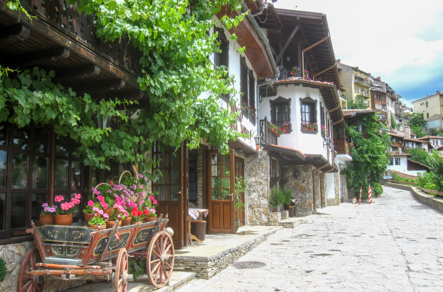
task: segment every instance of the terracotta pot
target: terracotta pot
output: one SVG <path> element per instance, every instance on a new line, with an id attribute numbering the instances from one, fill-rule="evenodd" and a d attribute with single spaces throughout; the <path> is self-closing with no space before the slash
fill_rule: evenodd
<path id="1" fill-rule="evenodd" d="M 106 225 L 92 225 L 88 224 L 88 226 L 92 227 L 90 228 L 99 229 L 105 229 L 106 227 Z"/>
<path id="2" fill-rule="evenodd" d="M 50 224 L 54 224 L 54 218 L 51 214 L 48 214 L 44 215 L 40 215 L 40 224 L 43 225 Z"/>
<path id="3" fill-rule="evenodd" d="M 108 220 L 106 222 L 106 228 L 112 228 L 114 225 L 116 221 L 112 221 Z M 122 226 L 122 221 L 120 220 L 118 224 L 118 227 Z"/>
<path id="4" fill-rule="evenodd" d="M 55 217 L 55 223 L 58 225 L 71 225 L 73 220 L 72 216 L 72 212 L 71 214 L 57 215 L 53 216 Z"/>
<path id="5" fill-rule="evenodd" d="M 114 210 L 114 208 L 108 208 L 103 210 L 104 212 L 105 213 L 109 215 L 110 216 L 111 216 Z"/>
<path id="6" fill-rule="evenodd" d="M 126 226 L 131 224 L 132 218 L 133 217 L 126 217 L 126 218 L 122 220 L 122 226 Z"/>
<path id="7" fill-rule="evenodd" d="M 157 216 L 153 216 L 155 217 L 144 217 L 144 222 L 149 222 L 156 221 L 157 220 Z"/>
<path id="8" fill-rule="evenodd" d="M 98 213 L 84 213 L 84 219 L 86 223 L 94 217 L 98 216 L 102 216 Z"/>

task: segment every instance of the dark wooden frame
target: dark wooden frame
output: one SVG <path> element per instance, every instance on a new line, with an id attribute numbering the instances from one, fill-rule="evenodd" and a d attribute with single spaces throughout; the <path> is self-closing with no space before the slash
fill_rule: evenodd
<path id="1" fill-rule="evenodd" d="M 288 114 L 289 130 L 286 132 L 288 133 L 292 132 L 292 128 L 291 111 L 291 98 L 285 98 L 281 96 L 279 96 L 279 97 L 275 99 L 270 101 L 270 106 L 271 122 L 276 125 L 279 126 L 283 126 L 276 122 L 276 108 L 278 105 L 287 104 L 288 106 Z"/>
<path id="2" fill-rule="evenodd" d="M 300 128 L 302 133 L 315 134 L 317 134 L 320 126 L 319 125 L 317 121 L 317 110 L 318 112 L 317 105 L 317 101 L 313 99 L 309 96 L 308 96 L 304 98 L 300 98 L 300 115 L 301 113 L 300 120 Z M 314 119 L 313 120 L 307 121 L 303 121 L 303 106 L 304 104 L 310 106 L 311 110 L 314 110 L 310 112 L 310 119 Z M 317 128 L 316 130 L 312 130 L 304 129 L 303 123 L 306 122 L 317 123 Z"/>

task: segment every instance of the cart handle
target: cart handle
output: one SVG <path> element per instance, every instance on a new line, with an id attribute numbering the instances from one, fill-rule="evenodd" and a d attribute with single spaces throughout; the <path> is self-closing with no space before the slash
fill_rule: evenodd
<path id="1" fill-rule="evenodd" d="M 109 234 L 107 242 L 105 247 L 98 261 L 99 262 L 101 262 L 103 258 L 109 247 L 111 241 L 115 233 L 118 228 L 119 219 L 118 221 L 117 219 Z"/>

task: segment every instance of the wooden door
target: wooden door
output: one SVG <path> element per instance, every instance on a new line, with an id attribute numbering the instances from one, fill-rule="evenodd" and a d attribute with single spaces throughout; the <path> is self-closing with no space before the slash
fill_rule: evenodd
<path id="1" fill-rule="evenodd" d="M 234 188 L 234 150 L 231 150 L 229 155 L 221 155 L 216 151 L 209 151 L 208 164 L 208 190 L 209 222 L 208 233 L 234 233 L 234 200 L 233 196 Z"/>
<path id="2" fill-rule="evenodd" d="M 179 152 L 174 153 L 175 148 L 156 145 L 153 150 L 154 159 L 159 162 L 155 170 L 159 172 L 160 175 L 158 179 L 153 185 L 153 192 L 154 192 L 159 204 L 157 208 L 158 214 L 163 213 L 164 215 L 168 214 L 169 218 L 168 226 L 174 230 L 173 240 L 175 248 L 181 248 L 186 245 L 185 236 L 186 228 L 185 230 L 184 210 L 186 210 L 185 202 L 187 202 L 187 198 L 185 177 L 186 159 L 184 159 L 186 155 L 185 147 L 182 145 L 178 151 Z"/>
<path id="3" fill-rule="evenodd" d="M 235 177 L 236 179 L 240 178 L 244 180 L 244 159 L 237 157 L 235 157 Z M 245 224 L 245 209 L 243 208 L 240 210 L 236 210 L 237 214 L 236 216 L 240 221 L 240 226 L 244 226 Z M 244 191 L 239 198 L 243 203 L 244 204 L 245 202 L 245 196 Z"/>

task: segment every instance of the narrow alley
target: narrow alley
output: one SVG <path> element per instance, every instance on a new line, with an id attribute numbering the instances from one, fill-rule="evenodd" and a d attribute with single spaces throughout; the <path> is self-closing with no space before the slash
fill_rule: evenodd
<path id="1" fill-rule="evenodd" d="M 443 240 L 443 218 L 442 214 L 416 201 L 409 192 L 385 186 L 383 195 L 375 199 L 372 205 L 364 204 L 360 205 L 346 204 L 321 209 L 319 215 L 308 216 L 308 222 L 293 229 L 283 229 L 272 235 L 263 243 L 221 273 L 208 280 L 194 280 L 177 291 L 183 292 L 190 291 L 367 291 L 443 291 L 443 250 L 441 244 Z"/>

